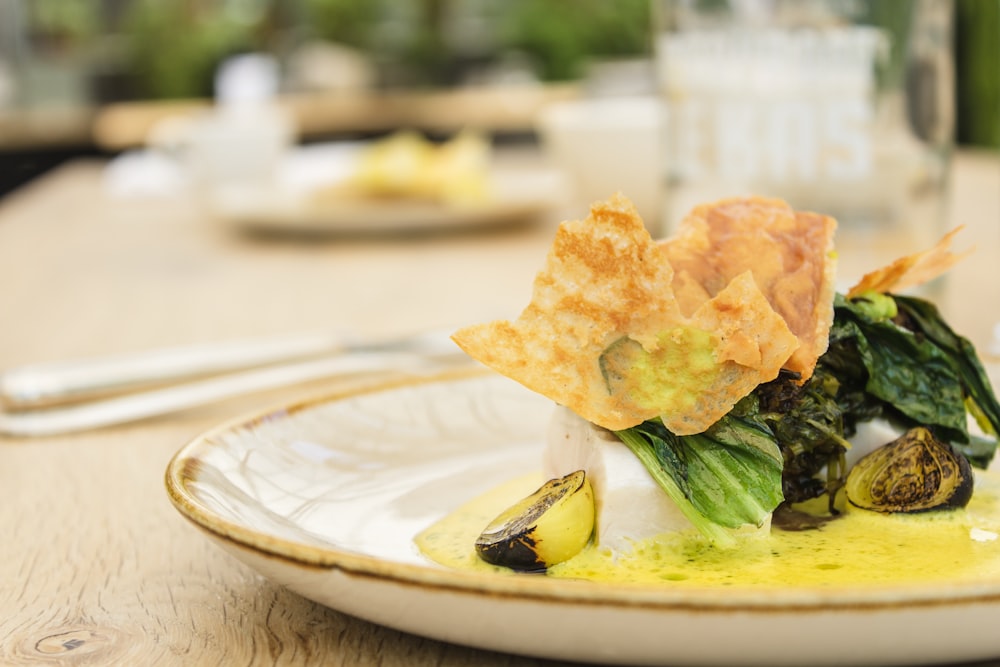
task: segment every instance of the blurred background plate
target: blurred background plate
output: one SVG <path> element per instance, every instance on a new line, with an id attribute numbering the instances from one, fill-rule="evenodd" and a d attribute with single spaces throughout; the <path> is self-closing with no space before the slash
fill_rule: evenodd
<path id="1" fill-rule="evenodd" d="M 487 201 L 472 203 L 450 203 L 410 198 L 370 198 L 338 193 L 334 190 L 305 192 L 289 189 L 284 191 L 219 193 L 208 206 L 212 216 L 224 225 L 237 230 L 256 233 L 359 234 L 384 234 L 479 229 L 532 223 L 540 220 L 560 205 L 560 174 L 541 167 L 534 169 L 497 167 L 490 172 L 494 195 Z"/>

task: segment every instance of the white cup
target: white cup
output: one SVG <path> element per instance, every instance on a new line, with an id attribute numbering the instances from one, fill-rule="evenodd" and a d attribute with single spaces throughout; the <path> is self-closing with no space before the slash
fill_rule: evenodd
<path id="1" fill-rule="evenodd" d="M 654 236 L 660 235 L 663 167 L 660 135 L 663 124 L 661 101 L 655 97 L 637 97 L 598 97 L 554 103 L 540 111 L 537 128 L 543 148 L 553 165 L 567 173 L 573 197 L 573 206 L 583 211 L 593 202 L 606 199 L 620 191 L 635 204 L 647 227 Z"/>

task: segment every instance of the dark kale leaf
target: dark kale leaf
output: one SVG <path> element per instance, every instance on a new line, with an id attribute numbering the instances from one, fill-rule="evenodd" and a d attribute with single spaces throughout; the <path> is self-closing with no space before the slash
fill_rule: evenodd
<path id="1" fill-rule="evenodd" d="M 846 446 L 844 435 L 844 413 L 836 399 L 840 384 L 828 369 L 818 366 L 812 377 L 801 385 L 792 379 L 783 377 L 762 385 L 755 391 L 760 408 L 760 418 L 766 422 L 774 434 L 783 457 L 782 489 L 786 502 L 797 503 L 829 493 L 831 497 L 841 483 L 840 465 Z M 817 477 L 825 468 L 833 474 L 824 480 Z"/>
<path id="2" fill-rule="evenodd" d="M 895 300 L 900 312 L 913 327 L 938 347 L 950 360 L 961 381 L 964 394 L 973 402 L 975 409 L 974 416 L 984 418 L 979 420 L 980 427 L 994 435 L 1000 434 L 1000 407 L 995 396 L 989 379 L 974 347 L 970 341 L 956 334 L 944 320 L 935 305 L 925 300 L 909 297 L 896 296 Z"/>
<path id="3" fill-rule="evenodd" d="M 838 296 L 835 302 L 835 312 L 844 327 L 855 328 L 853 338 L 860 360 L 867 372 L 866 393 L 903 415 L 915 425 L 927 425 L 942 439 L 957 442 L 968 442 L 967 415 L 961 378 L 950 355 L 927 336 L 898 325 L 893 318 L 874 318 L 864 309 L 851 300 Z"/>

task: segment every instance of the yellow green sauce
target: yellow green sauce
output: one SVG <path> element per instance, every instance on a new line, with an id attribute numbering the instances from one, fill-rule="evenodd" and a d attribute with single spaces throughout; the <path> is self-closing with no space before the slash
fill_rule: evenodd
<path id="1" fill-rule="evenodd" d="M 977 472 L 977 486 L 971 502 L 965 509 L 908 515 L 884 515 L 847 506 L 842 517 L 813 530 L 787 531 L 772 528 L 769 535 L 745 538 L 733 550 L 713 547 L 695 531 L 662 535 L 637 542 L 630 553 L 616 553 L 591 545 L 575 557 L 549 570 L 547 576 L 620 583 L 700 587 L 803 587 L 946 582 L 950 583 L 1000 581 L 1000 476 Z M 536 489 L 542 481 L 536 474 L 509 482 L 478 497 L 420 533 L 415 540 L 422 553 L 439 564 L 456 569 L 487 572 L 510 572 L 481 561 L 474 552 L 474 541 L 485 526 L 504 509 Z"/>

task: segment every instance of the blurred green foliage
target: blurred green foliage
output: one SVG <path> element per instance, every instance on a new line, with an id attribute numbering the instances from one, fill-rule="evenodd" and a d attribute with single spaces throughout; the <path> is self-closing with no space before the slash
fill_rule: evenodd
<path id="1" fill-rule="evenodd" d="M 955 36 L 957 139 L 958 143 L 1000 148 L 1000 0 L 958 0 L 956 7 L 956 27 Z"/>
<path id="2" fill-rule="evenodd" d="M 379 2 L 372 0 L 303 0 L 303 18 L 307 22 L 309 32 L 330 41 L 364 50 L 372 48 L 378 23 L 383 11 Z"/>
<path id="3" fill-rule="evenodd" d="M 211 95 L 215 68 L 223 58 L 239 50 L 253 48 L 257 24 L 234 13 L 227 3 L 190 0 L 176 0 L 165 2 L 158 0 L 133 0 L 123 20 L 123 30 L 127 37 L 130 65 L 139 96 L 157 99 L 194 97 Z"/>
<path id="4" fill-rule="evenodd" d="M 34 0 L 26 5 L 29 23 L 36 35 L 43 35 L 49 39 L 74 41 L 95 37 L 100 31 L 100 24 L 90 4 L 76 0 Z"/>
<path id="5" fill-rule="evenodd" d="M 618 0 L 612 3 L 605 0 L 512 0 L 506 4 L 501 18 L 501 40 L 506 47 L 524 52 L 533 57 L 538 66 L 541 78 L 545 80 L 572 80 L 583 75 L 587 61 L 591 59 L 635 56 L 649 53 L 651 38 L 650 0 Z"/>
<path id="6" fill-rule="evenodd" d="M 121 0 L 120 20 L 113 26 L 102 25 L 95 3 L 82 0 L 32 0 L 26 3 L 33 39 L 57 46 L 68 41 L 91 39 L 110 29 L 124 39 L 127 72 L 137 97 L 178 98 L 211 95 L 215 67 L 224 57 L 244 50 L 268 50 L 284 56 L 295 43 L 315 37 L 366 51 L 384 75 L 382 85 L 449 85 L 462 80 L 463 68 L 474 55 L 477 67 L 516 54 L 532 65 L 538 79 L 561 82 L 585 76 L 589 60 L 648 55 L 651 49 L 651 0 Z M 955 0 L 955 38 L 957 138 L 963 143 L 1000 147 L 1000 0 Z M 904 32 L 910 16 L 901 1 L 882 0 L 871 5 L 871 23 Z M 475 55 L 456 50 L 455 17 L 476 16 L 487 29 L 474 35 L 458 35 L 457 42 L 477 42 Z M 902 74 L 891 67 L 879 76 L 893 78 Z M 726 0 L 701 0 L 704 4 L 726 6 Z"/>
<path id="7" fill-rule="evenodd" d="M 393 59 L 406 70 L 411 81 L 416 84 L 451 83 L 465 55 L 452 47 L 466 36 L 454 35 L 453 17 L 472 14 L 489 23 L 488 47 L 496 59 L 512 52 L 527 55 L 540 79 L 548 81 L 572 80 L 582 76 L 586 61 L 594 57 L 631 56 L 650 52 L 650 0 L 438 0 L 404 3 L 397 0 L 303 0 L 310 33 L 322 38 L 363 49 L 382 62 Z"/>

